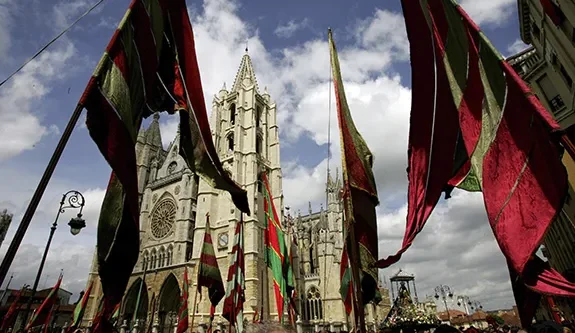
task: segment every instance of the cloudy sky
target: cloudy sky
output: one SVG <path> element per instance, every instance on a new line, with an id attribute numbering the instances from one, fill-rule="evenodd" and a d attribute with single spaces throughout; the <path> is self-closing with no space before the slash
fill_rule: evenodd
<path id="1" fill-rule="evenodd" d="M 378 209 L 380 256 L 392 254 L 399 249 L 405 227 L 407 182 L 405 173 L 411 86 L 407 41 L 399 0 L 250 1 L 245 3 L 229 0 L 188 0 L 207 105 L 223 83 L 231 85 L 247 42 L 260 88 L 266 86 L 278 105 L 285 201 L 293 210 L 307 212 L 308 202 L 317 210 L 325 199 L 328 123 L 330 109 L 332 138 L 330 168 L 335 171 L 340 159 L 335 106 L 329 107 L 329 57 L 326 31 L 331 26 L 338 45 L 346 92 L 355 121 L 375 156 L 375 172 L 381 204 Z M 61 133 L 110 37 L 128 5 L 128 1 L 107 0 L 73 29 L 0 89 L 0 172 L 3 182 L 0 192 L 0 208 L 14 212 L 15 218 L 0 252 L 4 254 Z M 399 263 L 381 273 L 388 278 L 401 268 L 416 275 L 419 296 L 432 295 L 434 286 L 446 283 L 457 295 L 466 295 L 491 309 L 510 307 L 514 304 L 505 263 L 489 228 L 481 197 L 457 191 L 451 200 L 440 203 L 427 226 Z M 88 135 L 83 118 L 75 130 L 10 271 L 14 276 L 11 288 L 32 282 L 62 193 L 73 188 L 84 193 L 87 203 L 85 215 L 88 225 L 79 236 L 72 236 L 66 224 L 73 212 L 67 212 L 60 221 L 40 284 L 42 288 L 53 285 L 61 268 L 66 272 L 62 287 L 77 294 L 85 285 L 95 243 L 97 216 L 110 170 Z M 93 4 L 97 0 L 0 0 L 0 79 L 4 78 L 33 53 Z M 510 55 L 526 47 L 518 38 L 517 5 L 515 0 L 462 0 L 462 5 L 504 55 Z M 165 146 L 175 136 L 174 118 L 162 116 L 161 121 Z"/>

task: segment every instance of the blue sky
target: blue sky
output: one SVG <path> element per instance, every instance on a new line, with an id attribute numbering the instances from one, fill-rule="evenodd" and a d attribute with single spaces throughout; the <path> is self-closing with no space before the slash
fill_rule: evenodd
<path id="1" fill-rule="evenodd" d="M 193 25 L 207 105 L 225 81 L 229 86 L 233 80 L 247 41 L 260 88 L 267 86 L 278 107 L 281 135 L 281 153 L 286 204 L 306 212 L 309 200 L 317 211 L 325 195 L 328 113 L 331 109 L 332 158 L 330 164 L 332 171 L 338 166 L 339 150 L 335 108 L 328 103 L 329 62 L 326 35 L 328 26 L 333 29 L 342 64 L 342 72 L 351 109 L 357 124 L 375 154 L 375 171 L 382 203 L 378 209 L 381 256 L 390 254 L 399 248 L 404 229 L 406 180 L 405 172 L 410 96 L 410 70 L 407 44 L 399 0 L 376 1 L 372 0 L 262 1 L 239 2 L 227 0 L 187 1 Z M 0 207 L 13 211 L 16 217 L 0 252 L 4 252 L 59 137 L 109 39 L 127 7 L 129 1 L 107 0 L 73 29 L 0 89 L 0 170 L 6 179 L 0 191 Z M 503 259 L 491 235 L 480 198 L 470 194 L 457 192 L 451 201 L 440 204 L 426 229 L 401 263 L 381 274 L 389 277 L 400 267 L 417 274 L 421 294 L 429 293 L 438 283 L 448 283 L 459 293 L 480 301 L 491 308 L 512 306 L 513 302 Z M 86 193 L 88 228 L 72 239 L 62 219 L 50 254 L 46 271 L 48 286 L 61 268 L 65 269 L 64 287 L 76 293 L 84 287 L 95 241 L 95 224 L 110 170 L 88 135 L 82 117 L 67 147 L 13 267 L 16 284 L 32 281 L 60 195 L 72 187 Z M 0 78 L 4 78 L 40 47 L 92 5 L 96 0 L 34 0 L 28 1 L 0 0 Z M 509 55 L 525 47 L 519 40 L 516 0 L 463 0 L 462 5 L 504 55 Z M 175 133 L 175 119 L 164 116 L 161 120 L 165 144 Z"/>

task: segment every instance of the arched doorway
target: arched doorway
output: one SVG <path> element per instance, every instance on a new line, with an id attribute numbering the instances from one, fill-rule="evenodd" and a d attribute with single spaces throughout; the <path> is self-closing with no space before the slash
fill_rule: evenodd
<path id="1" fill-rule="evenodd" d="M 136 319 L 139 319 L 140 324 L 145 324 L 147 316 L 148 310 L 148 296 L 147 287 L 144 281 L 140 277 L 134 281 L 126 295 L 124 303 L 123 312 L 123 319 L 127 321 L 129 327 L 131 327 L 136 307 L 136 304 L 138 304 L 137 308 L 137 312 Z M 139 300 L 137 299 L 139 294 Z"/>
<path id="2" fill-rule="evenodd" d="M 178 282 L 174 275 L 170 274 L 164 282 L 160 291 L 159 299 L 158 316 L 160 327 L 160 332 L 167 333 L 173 332 L 173 326 L 176 322 L 180 304 L 181 293 Z"/>

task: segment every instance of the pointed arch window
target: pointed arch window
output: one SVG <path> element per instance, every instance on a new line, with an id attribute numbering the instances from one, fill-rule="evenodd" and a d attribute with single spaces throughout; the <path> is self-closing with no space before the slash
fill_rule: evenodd
<path id="1" fill-rule="evenodd" d="M 167 265 L 172 265 L 173 263 L 173 248 L 171 245 L 168 247 L 167 256 Z"/>
<path id="2" fill-rule="evenodd" d="M 142 260 L 142 269 L 143 271 L 147 270 L 148 266 L 149 259 L 149 255 L 148 251 L 146 251 L 143 253 Z"/>
<path id="3" fill-rule="evenodd" d="M 258 154 L 262 154 L 262 145 L 263 145 L 261 136 L 258 135 L 256 138 L 256 153 Z"/>
<path id="4" fill-rule="evenodd" d="M 228 134 L 227 140 L 227 144 L 228 152 L 233 152 L 234 150 L 234 137 L 233 133 L 229 135 Z"/>
<path id="5" fill-rule="evenodd" d="M 321 295 L 318 288 L 313 285 L 306 294 L 306 297 L 304 311 L 304 318 L 309 321 L 310 320 L 319 320 L 323 319 L 323 306 L 322 302 Z"/>
<path id="6" fill-rule="evenodd" d="M 156 250 L 152 250 L 151 255 L 150 269 L 155 269 L 157 264 L 157 257 Z"/>
<path id="7" fill-rule="evenodd" d="M 236 107 L 236 105 L 235 104 L 231 104 L 230 109 L 230 123 L 231 125 L 235 125 Z"/>
<path id="8" fill-rule="evenodd" d="M 159 252 L 159 263 L 158 267 L 162 267 L 165 266 L 165 251 L 163 247 L 162 247 Z"/>
<path id="9" fill-rule="evenodd" d="M 256 127 L 259 128 L 261 123 L 262 109 L 260 106 L 257 106 L 256 110 L 255 119 Z"/>

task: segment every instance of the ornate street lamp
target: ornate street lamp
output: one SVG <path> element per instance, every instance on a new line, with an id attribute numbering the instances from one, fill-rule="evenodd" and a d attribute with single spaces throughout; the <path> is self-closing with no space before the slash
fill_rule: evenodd
<path id="1" fill-rule="evenodd" d="M 434 296 L 438 301 L 440 297 L 442 298 L 447 312 L 448 318 L 449 323 L 451 324 L 451 319 L 449 311 L 447 304 L 447 298 L 453 299 L 453 292 L 452 292 L 450 287 L 446 285 L 440 285 L 435 288 L 435 296 Z"/>
<path id="2" fill-rule="evenodd" d="M 483 307 L 480 302 L 476 301 L 472 301 L 474 302 L 470 302 L 471 308 L 473 310 L 478 311 L 483 309 Z"/>
<path id="3" fill-rule="evenodd" d="M 56 217 L 51 227 L 50 232 L 43 255 L 41 260 L 30 296 L 28 300 L 22 323 L 21 324 L 21 328 L 23 331 L 27 324 L 29 312 L 30 312 L 32 302 L 36 292 L 50 246 L 54 234 L 57 227 L 59 216 L 67 210 L 65 209 L 79 209 L 77 216 L 71 219 L 71 220 L 68 224 L 70 227 L 70 231 L 72 235 L 76 235 L 87 225 L 82 217 L 82 212 L 85 204 L 85 200 L 82 194 L 74 189 L 63 194 Z"/>
<path id="4" fill-rule="evenodd" d="M 457 299 L 458 302 L 457 303 L 458 306 L 464 306 L 467 315 L 471 314 L 469 312 L 468 305 L 471 305 L 471 302 L 469 297 L 467 296 L 458 296 Z"/>

